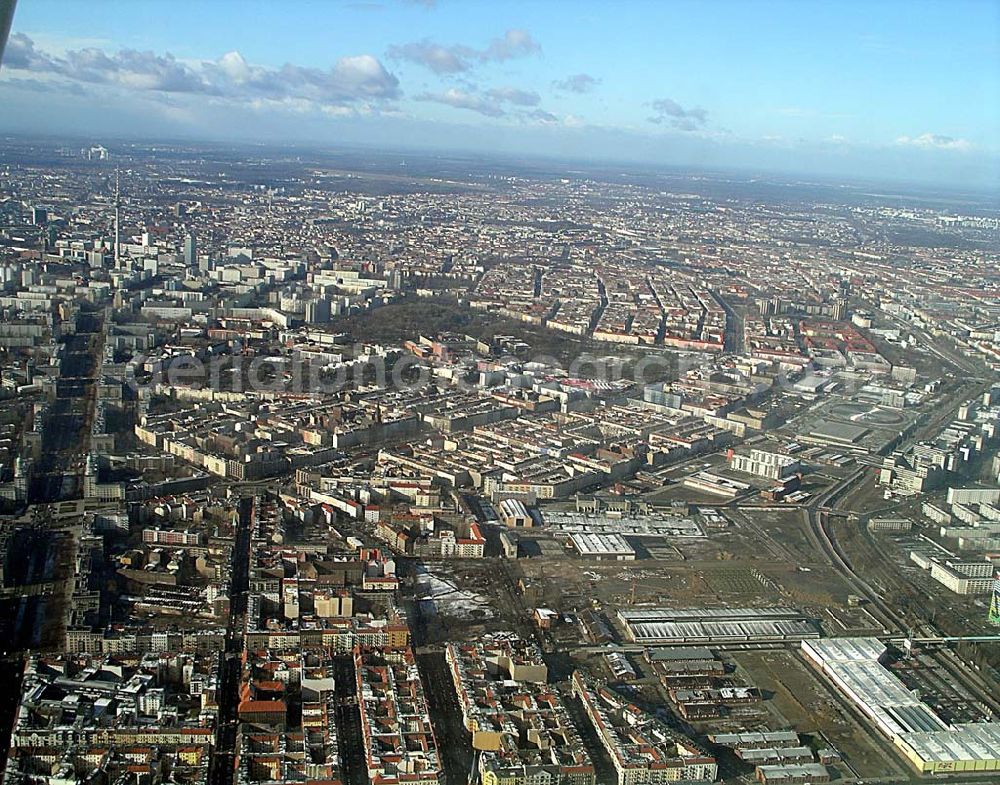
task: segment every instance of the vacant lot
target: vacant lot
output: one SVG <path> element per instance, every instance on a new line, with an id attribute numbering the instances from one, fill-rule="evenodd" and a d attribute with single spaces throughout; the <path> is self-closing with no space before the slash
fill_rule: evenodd
<path id="1" fill-rule="evenodd" d="M 863 777 L 906 777 L 909 773 L 901 759 L 876 734 L 875 730 L 864 725 L 851 712 L 832 688 L 825 684 L 795 652 L 780 651 L 742 652 L 731 655 L 746 679 L 760 688 L 779 724 L 792 728 L 798 732 L 811 734 L 821 731 L 843 755 L 846 762 Z"/>

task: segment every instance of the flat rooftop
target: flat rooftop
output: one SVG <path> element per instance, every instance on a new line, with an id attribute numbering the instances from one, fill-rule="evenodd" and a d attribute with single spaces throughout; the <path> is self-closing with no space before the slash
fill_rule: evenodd
<path id="1" fill-rule="evenodd" d="M 815 438 L 846 444 L 853 444 L 859 441 L 869 432 L 869 428 L 863 426 L 826 420 L 822 420 L 809 430 L 809 435 Z"/>
<path id="2" fill-rule="evenodd" d="M 574 546 L 581 554 L 590 555 L 635 555 L 635 551 L 621 535 L 613 534 L 575 533 L 570 536 Z"/>
<path id="3" fill-rule="evenodd" d="M 1000 771 L 1000 722 L 949 725 L 881 663 L 887 649 L 877 638 L 803 640 L 802 650 L 847 697 L 923 771 L 941 772 L 954 771 Z"/>
<path id="4" fill-rule="evenodd" d="M 643 643 L 701 643 L 762 640 L 797 640 L 818 637 L 820 632 L 816 622 L 797 610 L 781 607 L 761 608 L 700 608 L 620 610 L 618 615 L 632 640 Z"/>

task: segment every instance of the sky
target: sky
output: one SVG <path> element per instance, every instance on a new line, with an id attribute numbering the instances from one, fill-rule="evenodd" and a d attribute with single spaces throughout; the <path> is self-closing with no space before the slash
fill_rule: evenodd
<path id="1" fill-rule="evenodd" d="M 714 170 L 732 168 L 856 179 L 890 179 L 996 189 L 1000 180 L 1000 0 L 810 0 L 778 1 L 591 0 L 374 0 L 370 2 L 318 0 L 19 0 L 0 75 L 0 133 L 92 136 L 95 142 L 122 137 L 377 146 L 390 149 L 429 149 L 659 164 Z"/>

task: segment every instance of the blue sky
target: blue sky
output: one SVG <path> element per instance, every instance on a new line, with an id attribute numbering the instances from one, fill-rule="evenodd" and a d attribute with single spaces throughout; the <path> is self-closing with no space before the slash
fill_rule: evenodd
<path id="1" fill-rule="evenodd" d="M 0 79 L 0 130 L 246 140 L 370 144 L 616 159 L 714 168 L 737 167 L 994 186 L 1000 176 L 1000 1 L 927 0 L 647 2 L 414 0 L 244 2 L 164 0 L 20 0 Z"/>

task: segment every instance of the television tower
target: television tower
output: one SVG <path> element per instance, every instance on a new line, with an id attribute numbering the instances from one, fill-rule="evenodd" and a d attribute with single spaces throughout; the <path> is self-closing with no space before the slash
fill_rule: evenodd
<path id="1" fill-rule="evenodd" d="M 120 269 L 120 170 L 116 167 L 114 214 L 114 270 Z"/>

